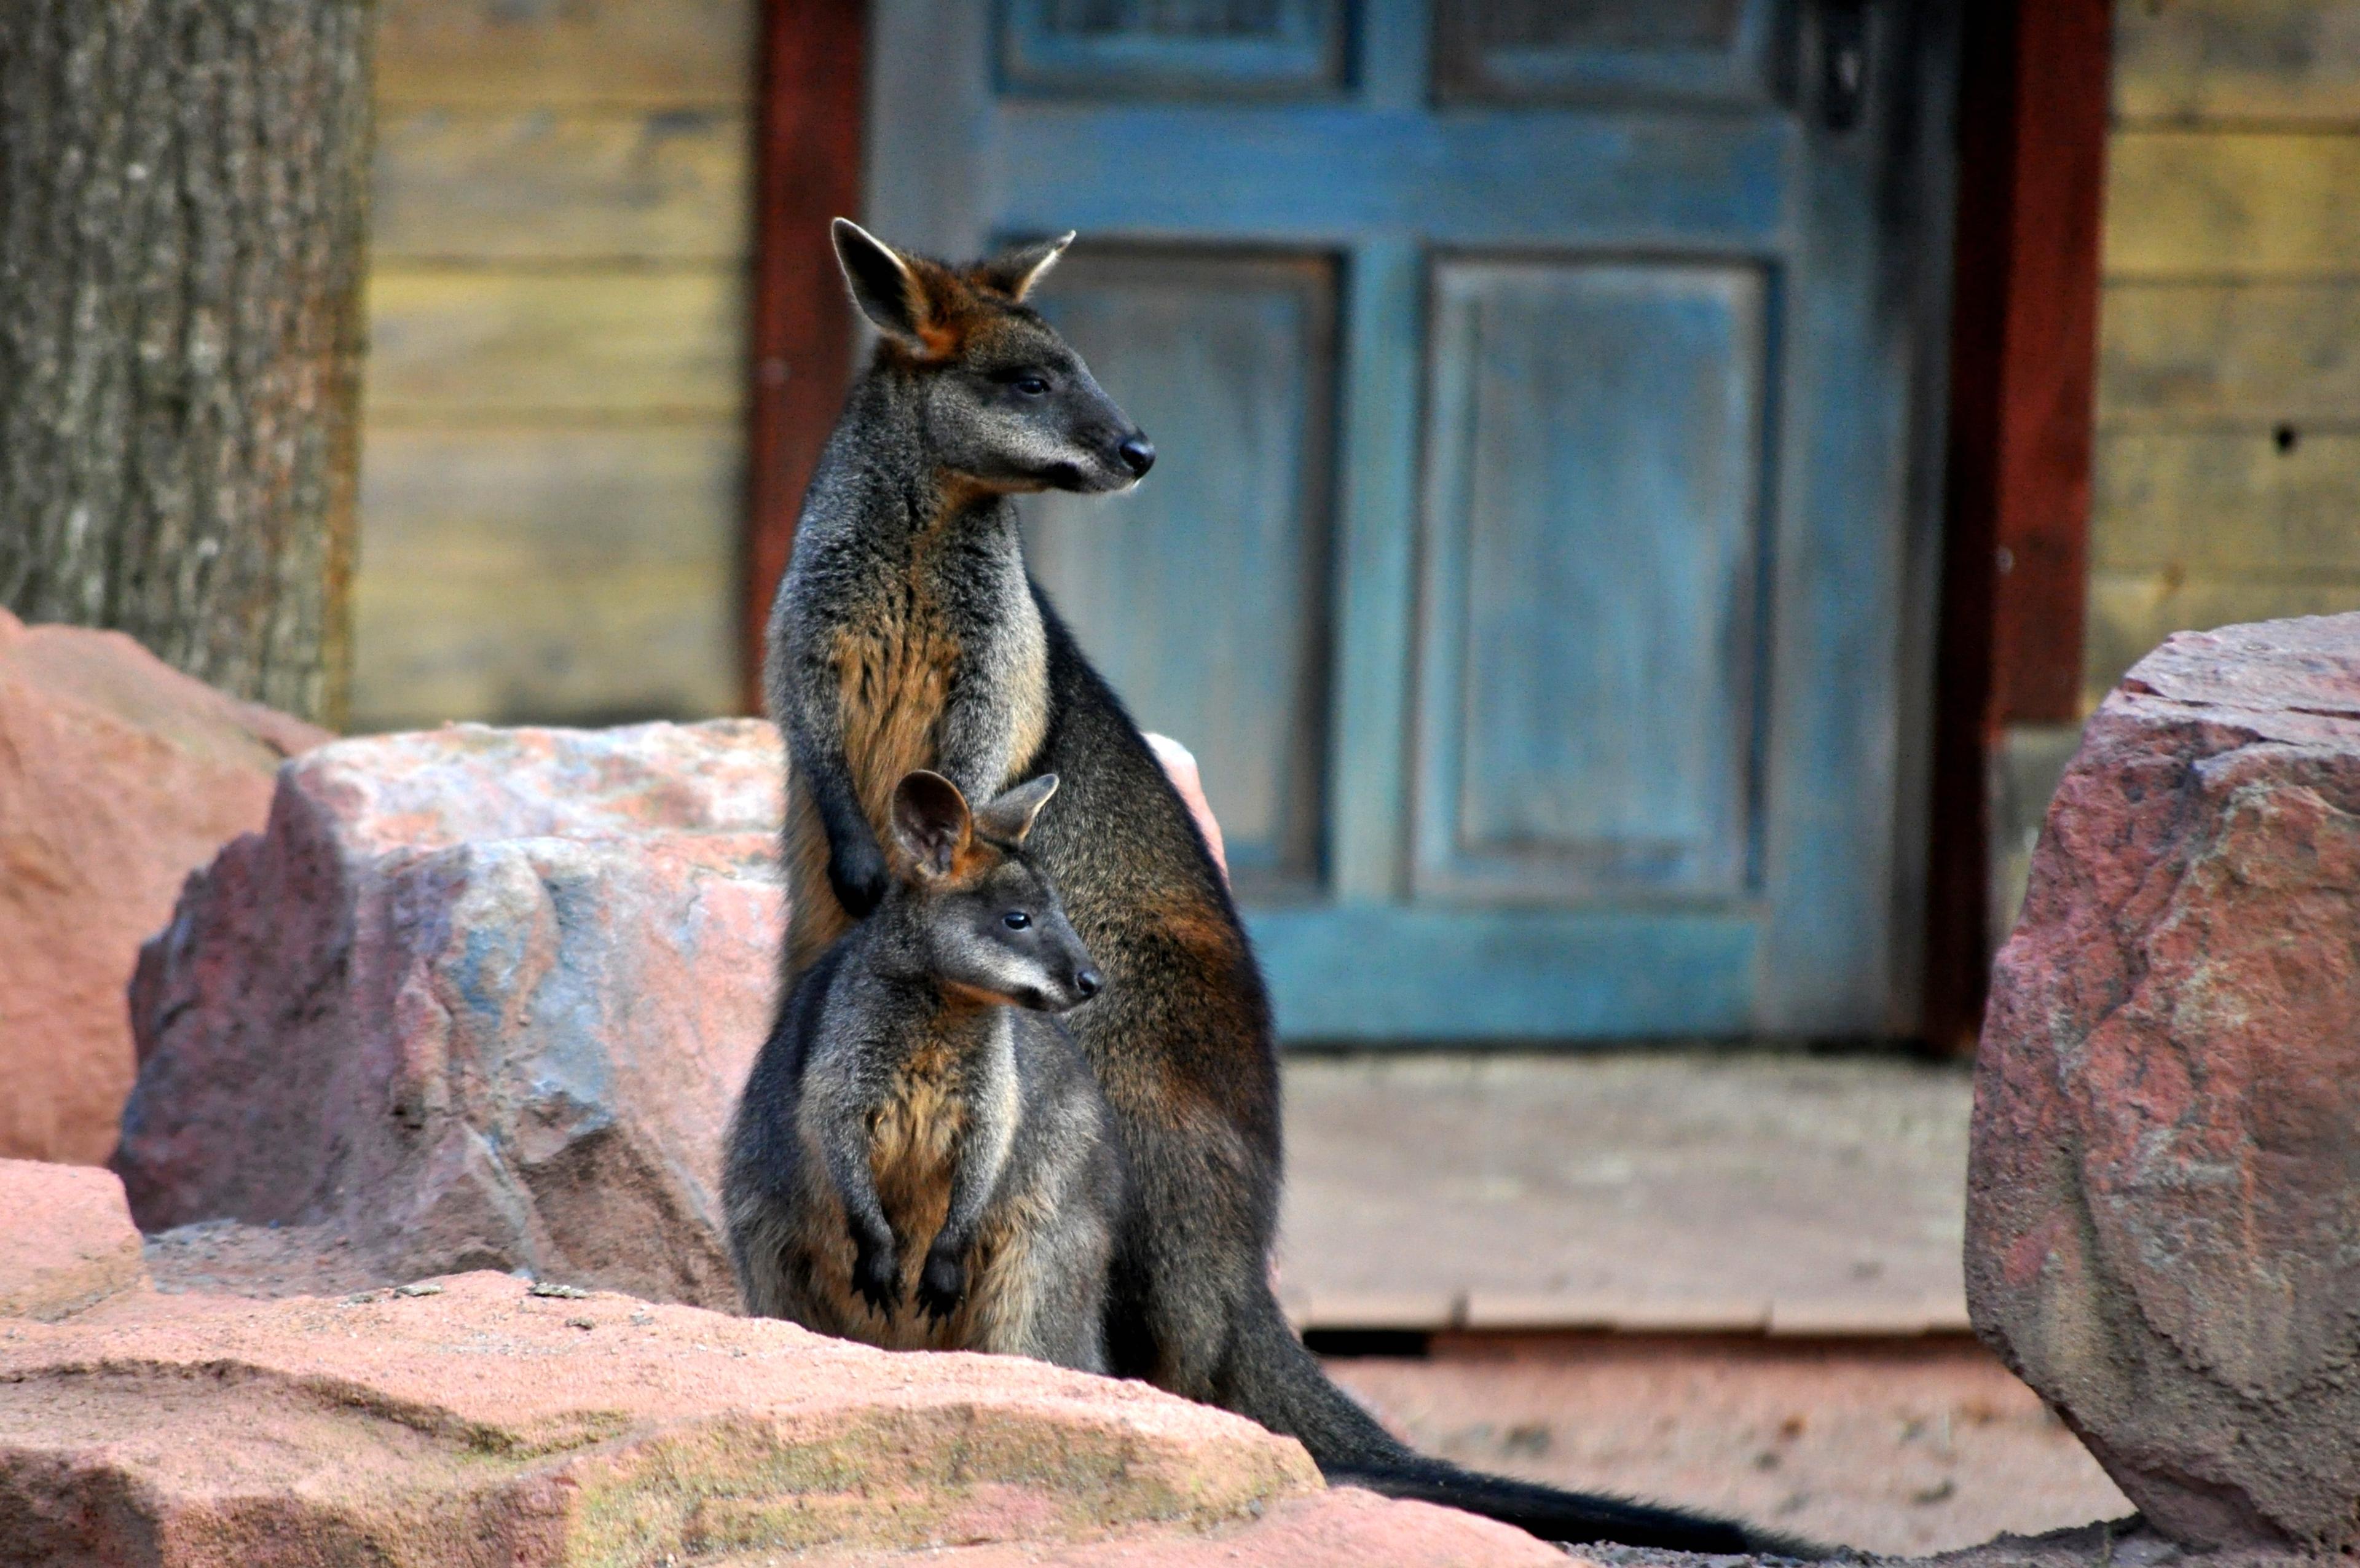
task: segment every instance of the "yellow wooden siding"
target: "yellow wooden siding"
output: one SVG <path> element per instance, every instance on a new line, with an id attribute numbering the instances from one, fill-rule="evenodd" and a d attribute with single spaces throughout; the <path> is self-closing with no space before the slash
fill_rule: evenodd
<path id="1" fill-rule="evenodd" d="M 2347 0 L 2135 0 L 2116 7 L 2114 102 L 2116 114 L 2125 120 L 2267 121 L 2280 123 L 2360 124 L 2360 15 Z"/>
<path id="2" fill-rule="evenodd" d="M 559 259 L 606 262 L 618 258 L 737 263 L 747 252 L 748 129 L 743 113 L 713 110 L 632 111 L 468 110 L 413 108 L 385 112 L 378 126 L 372 215 L 375 259 L 542 262 Z"/>
<path id="3" fill-rule="evenodd" d="M 2112 430 L 2102 436 L 2096 467 L 2096 508 L 2111 524 L 2093 538 L 2093 561 L 2101 568 L 2310 583 L 2323 578 L 2360 579 L 2360 434 L 2209 430 Z"/>
<path id="4" fill-rule="evenodd" d="M 743 373 L 743 280 L 707 269 L 681 272 L 572 266 L 526 271 L 388 266 L 378 267 L 369 284 L 372 350 L 365 408 L 370 420 L 409 424 L 493 420 L 538 424 L 552 419 L 629 423 L 730 417 L 741 405 Z"/>
<path id="5" fill-rule="evenodd" d="M 355 727 L 379 729 L 429 725 L 452 718 L 510 721 L 561 716 L 581 721 L 651 713 L 720 711 L 732 701 L 733 603 L 713 588 L 734 572 L 740 441 L 735 424 L 630 429 L 376 429 L 362 495 L 371 558 L 355 588 L 356 637 L 373 651 L 368 706 L 355 706 Z"/>
<path id="6" fill-rule="evenodd" d="M 382 0 L 379 9 L 377 98 L 380 106 L 413 105 L 552 108 L 603 104 L 650 107 L 746 107 L 754 94 L 756 7 L 751 0 Z"/>
<path id="7" fill-rule="evenodd" d="M 2093 703 L 2127 666 L 2174 629 L 2360 608 L 2360 0 L 2120 0 L 2115 14 L 2114 129 L 2110 153 L 2085 698 Z"/>
<path id="8" fill-rule="evenodd" d="M 2107 285 L 2102 310 L 2099 417 L 2103 427 L 2349 423 L 2360 408 L 2360 279 L 2303 283 L 2207 281 L 2163 284 L 2114 280 Z"/>
<path id="9" fill-rule="evenodd" d="M 2114 278 L 2312 278 L 2350 274 L 2360 254 L 2360 138 L 2347 133 L 2122 128 L 2112 136 L 2104 268 Z"/>
<path id="10" fill-rule="evenodd" d="M 388 0 L 381 14 L 370 301 L 372 349 L 365 402 L 360 557 L 355 582 L 355 727 L 376 729 L 463 719 L 593 723 L 728 712 L 737 702 L 735 632 L 751 101 L 754 0 Z"/>

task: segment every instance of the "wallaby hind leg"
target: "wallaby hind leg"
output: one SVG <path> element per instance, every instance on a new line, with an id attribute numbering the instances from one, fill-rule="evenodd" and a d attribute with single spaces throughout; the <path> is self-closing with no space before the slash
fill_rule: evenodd
<path id="1" fill-rule="evenodd" d="M 1245 1144 L 1209 1118 L 1181 1126 L 1118 1104 L 1118 1115 L 1130 1108 L 1127 1149 L 1131 1202 L 1114 1264 L 1112 1353 L 1119 1373 L 1142 1377 L 1185 1398 L 1239 1409 L 1229 1401 L 1240 1393 L 1231 1376 L 1239 1324 L 1256 1293 L 1267 1294 L 1267 1228 L 1255 1208 Z M 1273 1425 L 1262 1410 L 1242 1411 Z"/>
<path id="2" fill-rule="evenodd" d="M 740 1205 L 730 1214 L 731 1244 L 745 1312 L 753 1316 L 784 1319 L 809 1327 L 818 1327 L 806 1285 L 807 1263 L 800 1258 L 795 1227 L 787 1216 L 778 1214 L 765 1202 Z"/>
<path id="3" fill-rule="evenodd" d="M 1039 1241 L 1043 1257 L 1036 1273 L 1040 1290 L 1030 1318 L 1032 1345 L 1020 1353 L 1076 1369 L 1102 1374 L 1108 1371 L 1104 1335 L 1108 1265 L 1111 1242 L 1109 1228 L 1098 1215 L 1070 1222 Z"/>
<path id="4" fill-rule="evenodd" d="M 975 1275 L 970 1307 L 968 1347 L 991 1353 L 1021 1356 L 1078 1370 L 1101 1373 L 1107 1371 L 1103 1331 L 1109 1232 L 1095 1215 L 1058 1214 L 1043 1205 L 1034 1204 L 1036 1223 L 1012 1225 L 987 1240 L 980 1251 L 987 1260 Z"/>

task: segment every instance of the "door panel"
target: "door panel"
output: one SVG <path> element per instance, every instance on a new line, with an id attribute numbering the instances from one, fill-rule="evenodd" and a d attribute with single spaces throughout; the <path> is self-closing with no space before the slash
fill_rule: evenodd
<path id="1" fill-rule="evenodd" d="M 1273 96 L 1339 88 L 1344 60 L 1341 0 L 1009 0 L 1002 14 L 1000 49 L 1003 81 L 1012 92 L 1037 91 L 1076 95 Z"/>
<path id="2" fill-rule="evenodd" d="M 1633 98 L 1675 98 L 1700 103 L 1768 103 L 1774 94 L 1774 49 L 1786 40 L 1779 0 L 1659 0 L 1644 5 L 1617 0 L 1441 0 L 1437 8 L 1437 93 L 1444 103 L 1546 103 Z"/>
<path id="3" fill-rule="evenodd" d="M 1587 245 L 1763 252 L 1789 241 L 1797 137 L 1784 119 L 1718 117 L 1689 125 L 1627 108 L 1592 113 L 1371 113 L 1319 104 L 1299 107 L 1141 105 L 1116 115 L 1081 111 L 1073 102 L 1003 102 L 993 119 L 1001 165 L 991 191 L 994 222 L 1008 231 L 1190 237 L 1248 245 L 1306 235 L 1336 246 L 1407 233 L 1429 245 L 1557 245 L 1577 233 Z M 937 223 L 912 201 L 912 219 L 932 230 Z M 1153 221 L 1139 216 L 1144 195 L 1153 198 Z"/>
<path id="4" fill-rule="evenodd" d="M 1238 887 L 1287 1040 L 1559 1040 L 1881 1029 L 1896 1011 L 1905 877 L 1894 838 L 1916 668 L 1905 628 L 1929 614 L 1911 453 L 1924 448 L 1921 336 L 1942 320 L 1940 204 L 1952 5 L 1942 0 L 874 0 L 869 217 L 889 239 L 955 256 L 1016 235 L 1082 231 L 1042 300 L 1160 448 L 1156 471 L 1128 498 L 1026 503 L 1034 570 L 1137 716 L 1196 748 L 1238 865 Z M 1828 17 L 1868 27 L 1858 94 L 1828 103 Z"/>
<path id="5" fill-rule="evenodd" d="M 1252 257 L 1167 249 L 1076 255 L 1052 273 L 1037 302 L 1160 450 L 1152 483 L 1117 499 L 1044 497 L 1027 506 L 1027 559 L 1082 644 L 1144 726 L 1185 738 L 1199 757 L 1208 791 L 1218 800 L 1236 885 L 1244 897 L 1309 893 L 1320 874 L 1321 780 L 1327 748 L 1328 529 L 1334 312 L 1333 264 L 1320 258 Z"/>
<path id="6" fill-rule="evenodd" d="M 1420 789 L 1414 887 L 1418 894 L 1563 904 L 1654 894 L 1722 899 L 1742 891 L 1749 868 L 1757 648 L 1755 597 L 1767 291 L 1761 269 L 1745 264 L 1452 262 L 1436 275 L 1419 718 Z"/>

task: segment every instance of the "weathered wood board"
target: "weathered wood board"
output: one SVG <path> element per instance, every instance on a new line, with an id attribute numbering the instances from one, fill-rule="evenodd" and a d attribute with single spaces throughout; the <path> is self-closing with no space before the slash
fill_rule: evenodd
<path id="1" fill-rule="evenodd" d="M 2114 283 L 2103 295 L 2099 416 L 2109 428 L 2148 424 L 2232 423 L 2246 426 L 2317 422 L 2360 424 L 2360 278 L 2321 282 Z"/>
<path id="2" fill-rule="evenodd" d="M 2085 700 L 2094 703 L 2122 670 L 2173 629 L 2360 607 L 2360 6 L 2348 0 L 2123 0 L 2115 8 L 2114 135 L 2111 149 L 2103 299 Z"/>
<path id="3" fill-rule="evenodd" d="M 2360 136 L 2307 132 L 2133 129 L 2116 132 L 2111 146 L 2103 266 L 2108 278 L 2294 278 L 2351 276 L 2360 265 Z"/>
<path id="4" fill-rule="evenodd" d="M 757 7 L 748 0 L 384 0 L 380 10 L 377 89 L 379 104 L 744 106 L 754 94 Z"/>
<path id="5" fill-rule="evenodd" d="M 384 0 L 378 35 L 369 367 L 364 430 L 354 723 L 369 729 L 454 719 L 592 721 L 725 713 L 736 705 L 737 517 L 742 484 L 743 280 L 751 212 L 748 114 L 754 101 L 759 8 L 751 0 Z"/>
<path id="6" fill-rule="evenodd" d="M 735 698 L 733 600 L 724 590 L 734 573 L 739 441 L 734 424 L 664 428 L 411 430 L 381 426 L 373 431 L 363 471 L 361 565 L 356 585 L 355 728 L 409 727 L 453 718 L 591 722 L 727 712 Z"/>
<path id="7" fill-rule="evenodd" d="M 2360 123 L 2360 8 L 2344 0 L 2120 0 L 2114 9 L 2114 111 L 2124 119 L 2345 124 Z"/>
<path id="8" fill-rule="evenodd" d="M 522 566 L 542 563 L 568 569 L 711 562 L 729 553 L 713 541 L 727 535 L 739 482 L 738 430 L 732 424 L 707 422 L 623 429 L 490 425 L 478 428 L 386 428 L 371 446 L 363 480 L 369 523 L 364 544 L 373 562 L 421 566 L 441 552 L 456 552 L 473 562 Z"/>
<path id="9" fill-rule="evenodd" d="M 486 415 L 528 415 L 620 422 L 663 417 L 733 417 L 743 397 L 742 279 L 736 268 L 705 267 L 641 271 L 586 267 L 523 271 L 387 267 L 370 280 L 372 354 L 366 408 L 371 420 L 419 423 L 473 419 Z"/>
<path id="10" fill-rule="evenodd" d="M 2360 604 L 2360 435 L 2347 430 L 2310 434 L 2260 430 L 2114 430 L 2102 433 L 2097 452 L 2092 559 L 2100 568 L 2242 579 L 2349 578 Z"/>
<path id="11" fill-rule="evenodd" d="M 746 118 L 735 110 L 485 110 L 436 108 L 388 111 L 378 124 L 373 187 L 372 250 L 377 264 L 406 260 L 546 261 L 738 261 L 748 253 L 749 146 Z"/>

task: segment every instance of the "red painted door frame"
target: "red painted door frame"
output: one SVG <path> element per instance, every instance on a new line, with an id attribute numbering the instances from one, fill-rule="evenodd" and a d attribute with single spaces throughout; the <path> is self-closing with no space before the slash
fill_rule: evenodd
<path id="1" fill-rule="evenodd" d="M 750 285 L 746 507 L 741 545 L 741 677 L 746 712 L 760 713 L 763 632 L 777 583 L 787 564 L 801 500 L 840 408 L 852 366 L 853 322 L 827 229 L 833 216 L 858 216 L 862 203 L 868 4 L 863 0 L 763 0 L 756 137 L 755 247 Z"/>
<path id="2" fill-rule="evenodd" d="M 1928 1040 L 1947 1051 L 1972 1044 L 1987 980 L 1991 768 L 2007 724 L 2070 722 L 2079 716 L 2095 369 L 2099 248 L 2108 103 L 2109 0 L 1981 0 L 1965 7 L 1946 531 L 1938 641 L 1923 1018 Z M 828 218 L 861 210 L 867 0 L 764 0 L 757 141 L 757 203 L 751 304 L 742 661 L 748 711 L 759 711 L 762 627 L 792 545 L 796 512 L 849 377 L 854 327 L 825 233 Z"/>
<path id="3" fill-rule="evenodd" d="M 2074 723 L 2080 716 L 2093 439 L 2101 234 L 2109 102 L 2110 0 L 1993 0 L 1966 7 L 1962 63 L 1945 541 L 1937 665 L 1923 1017 L 1928 1042 L 1945 1052 L 1972 1050 L 1989 975 L 1993 773 L 2008 725 Z"/>

